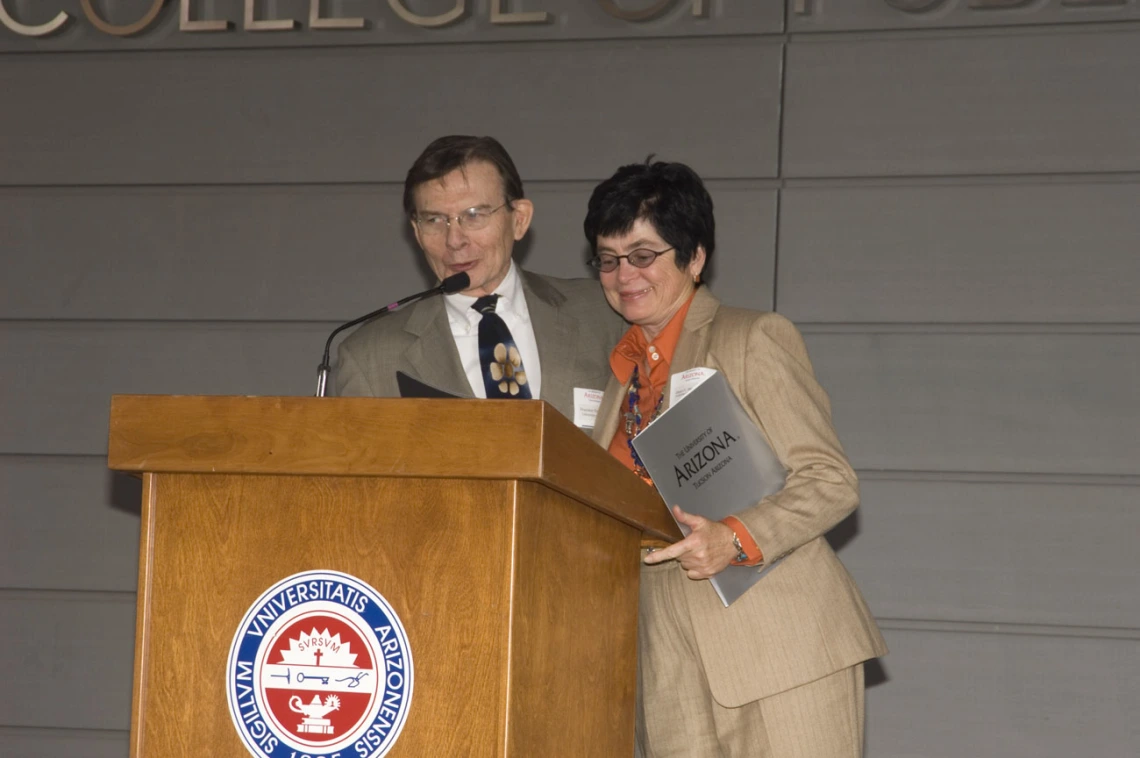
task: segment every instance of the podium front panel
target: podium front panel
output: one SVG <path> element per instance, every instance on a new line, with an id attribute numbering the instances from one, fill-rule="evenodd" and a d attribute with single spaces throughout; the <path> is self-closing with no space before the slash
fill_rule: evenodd
<path id="1" fill-rule="evenodd" d="M 233 723 L 227 692 L 228 659 L 236 634 L 259 597 L 287 577 L 306 571 L 340 571 L 374 588 L 391 607 L 405 628 L 415 675 L 405 723 L 387 757 L 445 756 L 624 755 L 632 753 L 632 738 L 639 530 L 538 483 L 504 480 L 162 473 L 145 475 L 135 698 L 132 727 L 132 758 L 187 758 L 205 755 L 243 757 L 250 754 Z M 280 745 L 265 755 L 298 758 L 303 755 Z M 352 745 L 342 755 L 358 755 Z"/>
<path id="2" fill-rule="evenodd" d="M 137 709 L 147 713 L 135 745 L 136 755 L 169 758 L 209 755 L 239 757 L 249 755 L 231 721 L 226 691 L 227 659 L 235 633 L 252 602 L 284 577 L 308 570 L 331 570 L 355 576 L 373 587 L 390 603 L 406 629 L 414 665 L 414 687 L 407 721 L 389 756 L 503 755 L 507 656 L 514 498 L 514 482 L 400 479 L 171 474 L 153 476 L 153 496 L 143 520 L 152 541 L 141 584 L 149 587 L 143 632 Z"/>

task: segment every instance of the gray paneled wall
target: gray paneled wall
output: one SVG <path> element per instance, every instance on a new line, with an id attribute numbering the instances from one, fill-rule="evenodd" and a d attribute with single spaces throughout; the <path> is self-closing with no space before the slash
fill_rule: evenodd
<path id="1" fill-rule="evenodd" d="M 712 287 L 727 303 L 779 310 L 801 324 L 849 454 L 862 474 L 864 507 L 831 535 L 881 620 L 892 648 L 868 690 L 868 755 L 881 757 L 1136 755 L 1139 744 L 1140 618 L 1135 600 L 1140 561 L 1131 545 L 1140 525 L 1140 125 L 1140 3 L 867 0 L 675 1 L 657 19 L 636 23 L 615 19 L 592 0 L 505 2 L 507 12 L 549 12 L 547 24 L 493 24 L 488 1 L 474 1 L 456 24 L 432 31 L 405 22 L 382 0 L 322 3 L 325 15 L 366 18 L 365 30 L 312 30 L 305 0 L 258 4 L 259 15 L 301 20 L 296 32 L 245 31 L 240 3 L 190 0 L 191 19 L 229 19 L 228 32 L 179 32 L 178 3 L 169 2 L 151 27 L 125 40 L 95 30 L 76 1 L 4 0 L 10 16 L 27 25 L 46 23 L 61 10 L 73 17 L 58 35 L 25 38 L 0 25 L 0 353 L 0 417 L 0 756 L 126 756 L 138 534 L 138 483 L 104 471 L 108 397 L 114 392 L 310 394 L 318 349 L 331 325 L 428 282 L 398 206 L 406 166 L 431 137 L 454 131 L 496 134 L 514 154 L 538 213 L 521 255 L 529 268 L 565 277 L 585 274 L 581 220 L 590 188 L 619 165 L 657 155 L 689 162 L 709 180 L 721 224 Z M 113 24 L 137 20 L 151 0 L 95 3 Z M 452 0 L 404 0 L 415 13 L 442 13 Z"/>
<path id="2" fill-rule="evenodd" d="M 884 625 L 892 653 L 883 663 L 888 682 L 868 691 L 868 751 L 875 756 L 1135 755 L 1140 734 L 1130 714 L 1140 708 L 1140 634 L 1134 598 L 1140 563 L 1131 544 L 1140 524 L 1140 325 L 1135 182 L 1140 165 L 1140 79 L 1120 72 L 1137 69 L 1140 31 L 1133 25 L 1067 26 L 1087 10 L 1053 3 L 1023 4 L 1020 14 L 942 2 L 939 14 L 903 14 L 877 2 L 810 3 L 812 13 L 789 16 L 782 137 L 776 307 L 802 324 L 851 458 L 863 473 L 863 507 L 855 522 L 839 529 L 834 537 Z M 1099 20 L 1135 18 L 1135 3 L 1120 13 Z"/>
<path id="3" fill-rule="evenodd" d="M 969 323 L 1076 324 L 1135 323 L 1140 320 L 1140 298 L 1135 295 L 1140 276 L 1140 184 L 1134 179 L 1090 178 L 1051 180 L 1028 176 L 1011 182 L 935 180 L 907 182 L 840 184 L 794 182 L 781 193 L 781 265 L 779 271 L 780 310 L 799 323 Z"/>
<path id="4" fill-rule="evenodd" d="M 317 321 L 337 322 L 371 310 L 391 295 L 423 288 L 429 271 L 416 263 L 411 229 L 401 210 L 402 184 L 393 183 L 126 187 L 121 186 L 0 188 L 0 230 L 8 260 L 0 288 L 3 318 L 24 320 Z M 770 181 L 709 181 L 721 218 L 717 236 L 723 249 L 742 252 L 717 261 L 720 294 L 771 309 L 771 275 L 774 265 L 777 191 Z M 555 276 L 582 277 L 590 272 L 582 223 L 593 182 L 529 181 L 524 188 L 537 207 L 530 232 L 518 251 L 527 266 Z M 614 161 L 644 160 L 644 151 Z M 355 272 L 350 282 L 343 272 Z"/>
<path id="5" fill-rule="evenodd" d="M 0 126 L 0 155 L 9 184 L 274 184 L 400 181 L 430 135 L 473 132 L 499 135 L 528 179 L 594 179 L 608 175 L 620 163 L 644 158 L 647 151 L 683 156 L 709 177 L 775 177 L 778 155 L 774 148 L 778 127 L 781 45 L 759 38 L 646 40 L 635 45 L 593 42 L 407 47 L 176 51 L 148 55 L 121 52 L 18 56 L 19 65 L 0 68 L 0 88 L 7 102 L 37 104 L 7 109 Z M 589 150 L 573 151 L 553 135 L 579 135 Z M 666 105 L 684 101 L 683 111 Z M 93 71 L 80 79 L 77 68 Z"/>
<path id="6" fill-rule="evenodd" d="M 788 46 L 782 172 L 789 177 L 938 175 L 1140 171 L 1140 141 L 1136 137 L 1140 78 L 1124 74 L 1140 67 L 1136 25 L 1123 23 L 1121 31 L 1088 31 L 1066 27 L 1003 34 L 959 31 L 931 34 L 894 34 L 805 37 Z"/>

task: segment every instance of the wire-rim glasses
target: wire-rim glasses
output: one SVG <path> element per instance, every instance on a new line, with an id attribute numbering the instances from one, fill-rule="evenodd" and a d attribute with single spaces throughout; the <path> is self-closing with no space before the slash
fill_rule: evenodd
<path id="1" fill-rule="evenodd" d="M 457 222 L 459 228 L 465 231 L 478 231 L 487 227 L 493 215 L 502 208 L 510 206 L 509 201 L 495 208 L 473 207 L 454 215 L 435 213 L 423 214 L 416 212 L 412 217 L 421 233 L 429 236 L 443 234 L 449 229 L 453 220 Z"/>
<path id="2" fill-rule="evenodd" d="M 587 262 L 601 273 L 609 273 L 618 269 L 621 260 L 627 260 L 629 264 L 637 268 L 648 268 L 661 255 L 674 250 L 673 246 L 660 251 L 656 251 L 644 248 L 635 250 L 626 255 L 615 255 L 607 253 L 597 254 Z"/>

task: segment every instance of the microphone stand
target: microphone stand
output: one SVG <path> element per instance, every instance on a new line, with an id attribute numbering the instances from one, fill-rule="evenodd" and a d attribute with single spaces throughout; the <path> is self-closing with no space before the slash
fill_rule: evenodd
<path id="1" fill-rule="evenodd" d="M 334 337 L 342 331 L 395 310 L 408 303 L 438 294 L 448 294 L 461 291 L 469 286 L 470 280 L 468 274 L 463 272 L 445 278 L 437 287 L 414 294 L 338 326 L 329 336 L 324 347 L 322 360 L 318 367 L 318 376 L 316 397 L 325 397 L 327 381 L 331 367 L 329 363 L 331 347 Z"/>

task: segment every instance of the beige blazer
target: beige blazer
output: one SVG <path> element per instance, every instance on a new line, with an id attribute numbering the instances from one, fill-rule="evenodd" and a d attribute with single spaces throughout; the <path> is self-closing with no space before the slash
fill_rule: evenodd
<path id="1" fill-rule="evenodd" d="M 522 285 L 536 339 L 542 375 L 542 399 L 573 420 L 573 388 L 603 389 L 610 376 L 609 353 L 624 331 L 626 323 L 608 306 L 597 282 L 592 279 L 557 279 L 520 270 Z M 462 397 L 473 397 L 450 327 L 443 297 L 432 297 L 368 323 L 346 338 L 338 348 L 334 385 L 339 396 L 399 397 L 395 375 L 398 370 L 447 392 Z"/>
<path id="2" fill-rule="evenodd" d="M 788 471 L 784 489 L 738 514 L 768 561 L 784 556 L 784 562 L 726 610 L 707 581 L 687 581 L 685 586 L 697 644 L 713 696 L 722 706 L 735 707 L 810 682 L 887 652 L 883 638 L 856 585 L 823 536 L 858 506 L 858 482 L 832 427 L 828 397 L 816 380 L 801 336 L 791 322 L 779 315 L 723 306 L 702 286 L 690 306 L 670 369 L 673 374 L 701 366 L 721 371 Z M 607 447 L 616 430 L 625 391 L 611 375 L 593 434 L 596 441 Z M 643 572 L 643 582 L 653 572 Z"/>

